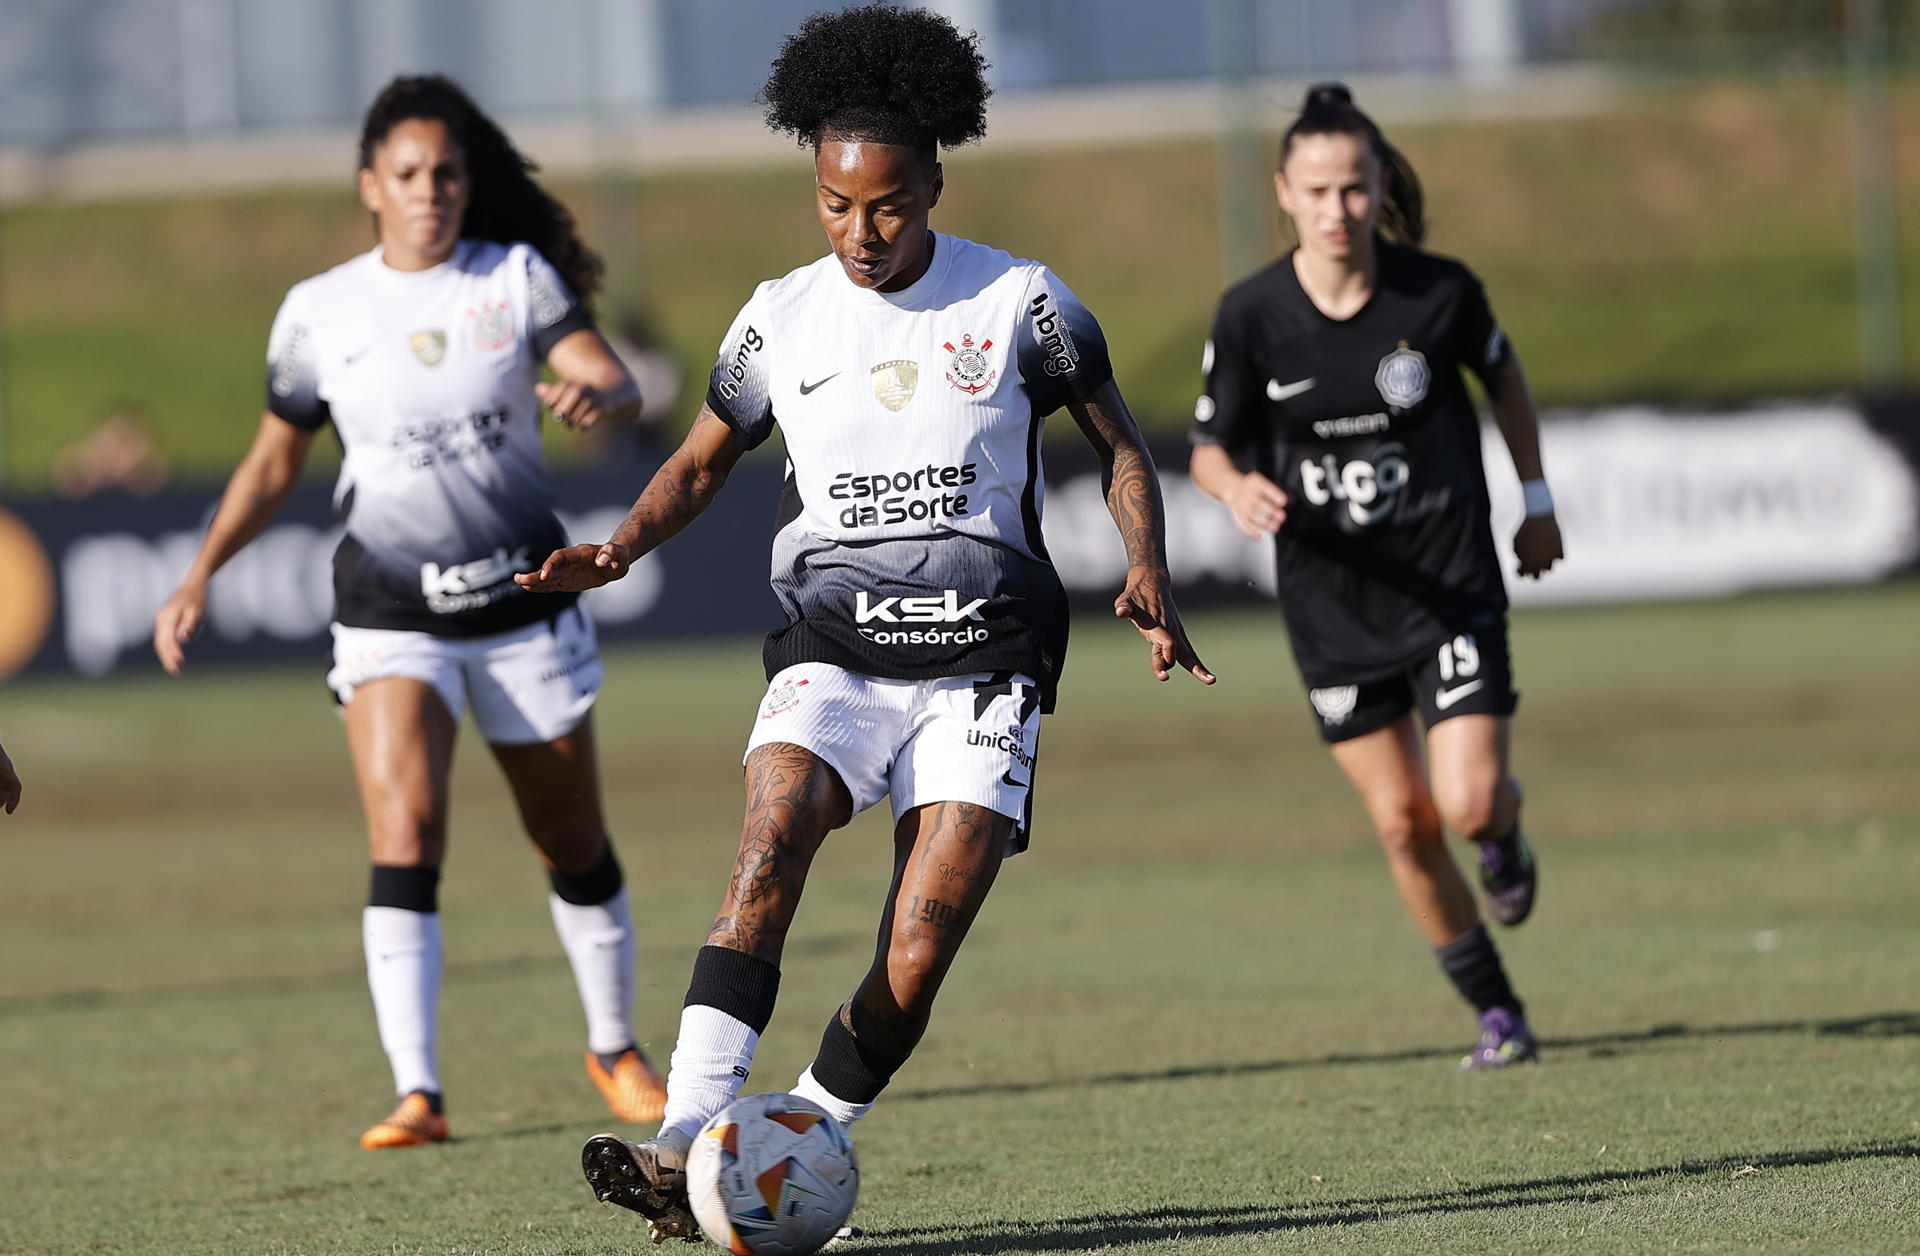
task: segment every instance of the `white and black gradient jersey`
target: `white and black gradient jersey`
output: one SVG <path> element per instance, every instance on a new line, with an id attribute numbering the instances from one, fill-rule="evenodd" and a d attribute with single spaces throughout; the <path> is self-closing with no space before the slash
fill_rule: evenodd
<path id="1" fill-rule="evenodd" d="M 555 615 L 577 595 L 530 597 L 510 579 L 565 543 L 543 455 L 535 383 L 546 354 L 562 337 L 592 324 L 555 270 L 531 245 L 462 240 L 449 260 L 425 271 L 405 272 L 386 266 L 378 248 L 291 288 L 275 320 L 268 348 L 268 406 L 274 415 L 307 431 L 332 422 L 345 452 L 333 500 L 347 531 L 335 555 L 336 619 L 349 626 L 417 630 L 445 636 L 475 636 L 507 631 Z"/>
<path id="2" fill-rule="evenodd" d="M 833 255 L 758 287 L 724 339 L 706 399 L 744 450 L 759 446 L 778 423 L 787 446 L 787 477 L 772 547 L 771 582 L 787 622 L 768 637 L 764 656 L 769 677 L 797 662 L 825 662 L 867 675 L 912 680 L 999 670 L 1023 672 L 1039 680 L 1049 709 L 1067 644 L 1067 598 L 1042 541 L 1041 436 L 1045 417 L 1069 401 L 1084 399 L 1112 379 L 1106 344 L 1095 319 L 1046 267 L 966 240 L 936 233 L 928 271 L 904 291 L 882 293 L 853 285 Z"/>

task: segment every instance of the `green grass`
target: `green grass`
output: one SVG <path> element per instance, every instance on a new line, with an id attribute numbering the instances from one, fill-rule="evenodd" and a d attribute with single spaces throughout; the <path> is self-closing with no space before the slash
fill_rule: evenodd
<path id="1" fill-rule="evenodd" d="M 1860 383 L 1846 96 L 1836 80 L 1811 74 L 1772 82 L 1628 83 L 1624 107 L 1604 116 L 1392 128 L 1425 183 L 1433 248 L 1465 258 L 1480 274 L 1546 405 L 1849 390 Z M 345 176 L 332 191 L 204 199 L 12 207 L 0 221 L 0 356 L 5 378 L 5 483 L 44 485 L 58 451 L 118 408 L 139 407 L 179 470 L 223 476 L 246 448 L 262 404 L 262 361 L 269 320 L 289 285 L 368 247 L 370 228 Z M 1146 427 L 1165 432 L 1185 427 L 1199 383 L 1199 354 L 1222 286 L 1214 147 L 1201 141 L 1046 154 L 961 151 L 951 156 L 937 226 L 1049 262 L 1103 320 L 1122 386 Z M 614 263 L 613 290 L 646 306 L 687 373 L 680 420 L 697 410 L 719 337 L 755 284 L 822 253 L 803 155 L 789 167 L 736 172 L 678 172 L 627 182 L 556 184 Z M 1902 81 L 1894 89 L 1895 187 L 1904 238 L 1920 238 L 1920 85 Z M 1906 320 L 1907 373 L 1920 376 L 1920 319 Z M 1920 250 L 1902 261 L 1907 290 L 1920 290 Z M 579 442 L 558 442 L 555 457 L 580 457 Z"/>
<path id="2" fill-rule="evenodd" d="M 1547 1046 L 1543 1065 L 1501 1077 L 1453 1073 L 1473 1027 L 1397 902 L 1355 803 L 1313 734 L 1270 616 L 1199 616 L 1192 630 L 1222 684 L 1154 686 L 1126 629 L 1086 619 L 1044 745 L 1034 848 L 1007 868 L 948 985 L 926 1042 L 858 1136 L 866 1181 L 859 1216 L 874 1252 L 1898 1252 L 1920 1248 L 1920 962 L 1913 894 L 1920 879 L 1920 585 L 1672 607 L 1527 612 L 1516 616 L 1517 752 L 1545 877 L 1537 919 L 1500 942 Z M 389 1100 L 363 984 L 356 921 L 365 857 L 344 748 L 315 668 L 100 683 L 15 682 L 0 705 L 4 736 L 27 782 L 22 810 L 0 822 L 7 849 L 0 950 L 0 1250 L 8 1253 L 601 1253 L 645 1246 L 633 1217 L 593 1204 L 576 1170 L 578 1144 L 607 1122 L 577 1062 L 583 1028 L 535 868 L 485 750 L 468 741 L 457 769 L 453 849 L 443 893 L 449 958 L 441 1041 L 456 1142 L 373 1157 L 353 1141 Z M 731 862 L 738 821 L 738 752 L 762 681 L 751 641 L 616 655 L 599 715 L 610 805 L 642 928 L 639 1023 L 664 1055 L 689 968 Z M 886 873 L 886 824 L 870 813 L 830 842 L 815 869 L 752 1086 L 786 1086 L 810 1057 L 820 1025 L 864 968 Z"/>

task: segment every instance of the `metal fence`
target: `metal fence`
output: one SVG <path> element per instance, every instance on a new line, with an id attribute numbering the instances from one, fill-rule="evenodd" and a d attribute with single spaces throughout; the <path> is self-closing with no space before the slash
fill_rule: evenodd
<path id="1" fill-rule="evenodd" d="M 655 113 L 751 99 L 784 35 L 829 0 L 0 0 L 0 146 L 47 150 L 107 140 L 215 137 L 343 125 L 355 120 L 379 86 L 397 72 L 439 70 L 468 83 L 490 109 L 510 117 L 639 119 Z M 1252 72 L 1268 75 L 1406 71 L 1486 74 L 1552 54 L 1617 0 L 933 0 L 927 5 L 980 32 L 998 90 L 1009 93 L 1071 86 L 1206 78 L 1215 71 L 1222 27 L 1246 35 L 1234 48 Z"/>

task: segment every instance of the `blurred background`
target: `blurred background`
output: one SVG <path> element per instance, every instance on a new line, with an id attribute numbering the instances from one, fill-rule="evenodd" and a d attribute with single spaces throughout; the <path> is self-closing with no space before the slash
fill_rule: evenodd
<path id="1" fill-rule="evenodd" d="M 984 143 L 949 154 L 937 227 L 1048 262 L 1103 321 L 1123 390 L 1156 444 L 1183 616 L 1220 685 L 1150 683 L 1133 629 L 1110 616 L 1124 561 L 1085 442 L 1058 416 L 1047 446 L 1046 540 L 1082 611 L 1046 746 L 1033 849 L 1003 876 L 910 1069 L 861 1130 L 862 1214 L 884 1251 L 1509 1252 L 1551 1249 L 1920 1251 L 1916 885 L 1920 885 L 1920 310 L 1920 0 L 948 0 L 934 6 L 981 33 L 997 90 Z M 611 267 L 598 314 L 650 396 L 647 425 L 611 439 L 547 428 L 561 513 L 578 540 L 603 540 L 696 412 L 721 335 L 754 286 L 822 255 L 807 153 L 766 133 L 750 100 L 783 36 L 826 0 L 0 0 L 0 732 L 26 786 L 0 841 L 0 1253 L 610 1252 L 636 1244 L 630 1217 L 590 1206 L 577 1175 L 579 1141 L 608 1118 L 579 1073 L 579 1014 L 513 800 L 471 732 L 454 771 L 443 1043 L 459 1141 L 399 1167 L 353 1142 L 387 1103 L 355 922 L 366 873 L 363 817 L 324 676 L 332 598 L 331 439 L 276 523 L 217 577 L 185 677 L 158 674 L 151 625 L 261 419 L 267 329 L 287 288 L 374 243 L 353 182 L 359 115 L 394 73 L 450 72 L 540 164 Z M 1270 191 L 1278 138 L 1311 81 L 1343 78 L 1425 180 L 1433 247 L 1473 267 L 1533 380 L 1568 559 L 1543 582 L 1514 582 L 1515 762 L 1547 881 L 1536 920 L 1501 941 L 1550 1061 L 1492 1086 L 1443 1084 L 1471 1032 L 1390 887 L 1363 810 L 1317 739 L 1268 596 L 1272 565 L 1184 475 L 1202 348 L 1221 290 L 1288 247 Z M 741 737 L 765 685 L 756 638 L 778 618 L 764 581 L 782 459 L 771 449 L 744 460 L 709 514 L 592 601 L 609 671 L 595 719 L 609 813 L 642 925 L 637 1024 L 661 1060 L 738 831 Z M 889 821 L 876 807 L 821 851 L 754 1084 L 794 1077 L 869 952 Z M 1499 537 L 1520 515 L 1511 461 L 1495 435 L 1485 449 Z"/>
<path id="2" fill-rule="evenodd" d="M 1548 459 L 1577 561 L 1533 599 L 1664 596 L 1879 577 L 1914 563 L 1913 423 L 1903 394 L 1920 358 L 1920 319 L 1901 311 L 1920 269 L 1915 253 L 1920 101 L 1910 73 L 1920 8 L 1910 0 L 948 0 L 932 5 L 981 35 L 997 89 L 987 141 L 947 156 L 949 188 L 937 225 L 1052 264 L 1104 322 L 1124 392 L 1177 474 L 1214 302 L 1288 243 L 1270 194 L 1276 140 L 1310 81 L 1344 78 L 1426 181 L 1433 249 L 1463 258 L 1480 274 L 1552 420 Z M 210 494 L 245 449 L 260 412 L 265 331 L 288 286 L 371 245 L 371 227 L 353 192 L 354 132 L 364 105 L 394 73 L 438 69 L 462 81 L 542 166 L 610 264 L 598 312 L 651 398 L 638 436 L 580 440 L 549 433 L 555 464 L 601 474 L 561 492 L 575 522 L 608 519 L 696 413 L 719 336 L 754 284 L 819 255 L 804 152 L 764 132 L 751 100 L 781 39 L 816 3 L 793 0 L 0 0 L 0 493 L 40 544 L 0 544 L 0 562 L 37 572 L 0 630 L 0 675 L 26 667 L 111 671 L 183 566 Z M 241 658 L 317 640 L 327 616 L 324 561 L 335 535 L 316 486 L 261 548 L 312 579 L 233 576 L 220 637 Z M 1238 542 L 1211 506 L 1175 493 L 1177 573 L 1204 598 L 1258 595 L 1266 559 Z M 1119 551 L 1102 532 L 1070 448 L 1056 456 L 1058 525 L 1075 589 L 1103 585 Z M 712 630 L 673 619 L 670 579 L 608 620 L 618 636 Z M 740 561 L 758 569 L 764 521 L 742 515 Z M 1493 447 L 1497 509 L 1514 501 L 1503 451 Z M 731 624 L 750 631 L 766 605 L 747 594 Z M 322 446 L 311 475 L 323 483 L 337 454 Z M 101 571 L 142 571 L 105 594 Z"/>

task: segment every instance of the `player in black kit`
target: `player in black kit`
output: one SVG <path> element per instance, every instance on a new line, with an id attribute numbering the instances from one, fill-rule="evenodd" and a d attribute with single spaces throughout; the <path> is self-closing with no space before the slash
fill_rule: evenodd
<path id="1" fill-rule="evenodd" d="M 1420 251 L 1425 222 L 1415 173 L 1338 83 L 1315 86 L 1282 143 L 1276 188 L 1300 245 L 1223 296 L 1206 356 L 1207 390 L 1196 405 L 1191 477 L 1229 508 L 1244 533 L 1275 538 L 1279 597 L 1297 664 L 1325 741 L 1360 795 L 1385 848 L 1396 886 L 1456 987 L 1480 1014 L 1481 1038 L 1461 1068 L 1494 1068 L 1536 1058 L 1538 1049 L 1470 891 L 1442 841 L 1443 828 L 1477 844 L 1480 881 L 1493 919 L 1514 926 L 1531 912 L 1538 873 L 1519 823 L 1521 791 L 1509 772 L 1509 722 L 1516 705 L 1507 644 L 1505 591 L 1492 540 L 1479 426 L 1460 368 L 1479 377 L 1523 484 L 1527 517 L 1514 538 L 1519 574 L 1536 578 L 1562 557 L 1561 540 L 1540 461 L 1537 420 L 1525 378 L 1476 278 L 1458 262 Z M 1416 706 L 1426 729 L 1425 755 L 1412 715 Z"/>

